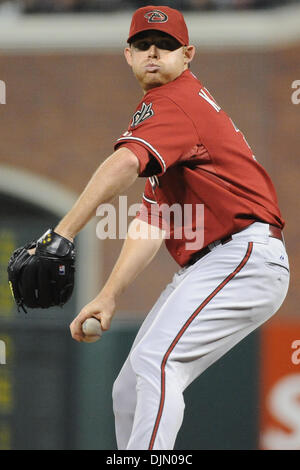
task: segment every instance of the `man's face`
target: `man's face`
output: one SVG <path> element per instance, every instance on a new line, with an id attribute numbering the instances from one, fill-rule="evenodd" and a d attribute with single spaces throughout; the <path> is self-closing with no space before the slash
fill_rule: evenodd
<path id="1" fill-rule="evenodd" d="M 173 37 L 163 32 L 150 30 L 137 34 L 134 38 L 129 47 L 125 48 L 125 56 L 129 65 L 131 66 L 136 77 L 145 93 L 152 88 L 160 86 L 172 81 L 179 76 L 182 72 L 188 68 L 188 64 L 192 59 L 194 55 L 194 46 L 183 46 Z"/>

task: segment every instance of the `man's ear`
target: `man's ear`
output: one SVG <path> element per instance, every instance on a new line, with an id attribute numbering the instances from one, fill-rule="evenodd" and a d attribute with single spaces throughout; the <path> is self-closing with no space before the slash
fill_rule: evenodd
<path id="1" fill-rule="evenodd" d="M 196 49 L 195 51 L 195 46 L 191 45 L 184 47 L 184 58 L 185 64 L 190 64 L 190 63 L 193 59 L 195 55 Z"/>
<path id="2" fill-rule="evenodd" d="M 128 64 L 128 65 L 132 66 L 132 52 L 130 47 L 129 46 L 124 49 L 124 53 L 126 60 Z"/>

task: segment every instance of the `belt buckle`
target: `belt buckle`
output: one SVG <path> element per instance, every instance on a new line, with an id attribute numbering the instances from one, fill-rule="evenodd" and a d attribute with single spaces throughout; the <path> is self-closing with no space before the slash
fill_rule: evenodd
<path id="1" fill-rule="evenodd" d="M 186 265 L 186 267 L 188 267 L 194 264 L 200 259 L 210 252 L 215 248 L 221 244 L 223 245 L 227 243 L 232 240 L 232 236 L 230 235 L 222 239 L 217 240 L 209 244 L 204 248 L 198 252 L 194 253 L 189 261 Z"/>

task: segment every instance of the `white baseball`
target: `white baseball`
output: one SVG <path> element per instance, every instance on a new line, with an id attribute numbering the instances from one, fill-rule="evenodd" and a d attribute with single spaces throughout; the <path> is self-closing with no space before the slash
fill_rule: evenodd
<path id="1" fill-rule="evenodd" d="M 83 322 L 82 326 L 82 330 L 85 336 L 84 341 L 90 343 L 95 342 L 101 338 L 102 332 L 101 325 L 100 321 L 95 318 L 89 318 Z"/>

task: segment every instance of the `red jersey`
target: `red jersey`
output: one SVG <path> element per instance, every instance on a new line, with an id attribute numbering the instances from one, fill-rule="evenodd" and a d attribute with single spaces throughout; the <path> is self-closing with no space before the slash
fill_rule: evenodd
<path id="1" fill-rule="evenodd" d="M 138 216 L 149 223 L 156 225 L 164 220 L 160 208 L 175 207 L 183 209 L 181 222 L 172 213 L 168 220 L 169 235 L 166 239 L 166 245 L 170 253 L 180 266 L 184 266 L 193 253 L 215 241 L 237 232 L 256 221 L 261 221 L 283 228 L 284 222 L 277 204 L 277 198 L 271 179 L 265 170 L 256 160 L 245 138 L 225 112 L 221 109 L 207 90 L 188 69 L 172 82 L 148 91 L 140 102 L 126 132 L 116 142 L 115 149 L 122 145 L 131 149 L 136 155 L 140 163 L 139 175 L 147 177 L 141 210 Z M 202 232 L 193 245 L 191 235 Z"/>

